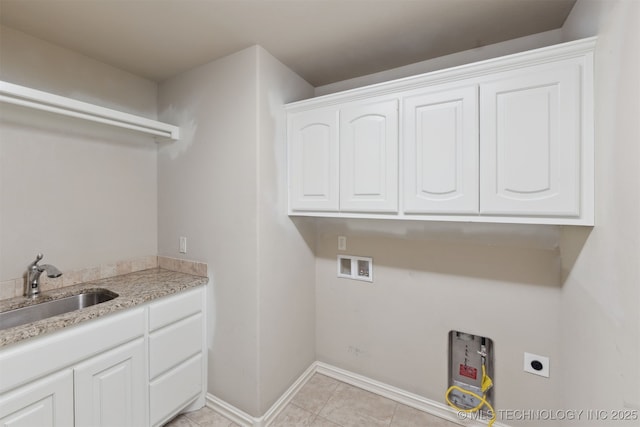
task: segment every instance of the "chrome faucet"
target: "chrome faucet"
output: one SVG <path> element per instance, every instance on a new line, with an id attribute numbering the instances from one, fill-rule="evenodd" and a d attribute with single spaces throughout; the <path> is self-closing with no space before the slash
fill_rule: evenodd
<path id="1" fill-rule="evenodd" d="M 47 264 L 41 265 L 37 263 L 43 259 L 43 254 L 39 253 L 34 261 L 27 267 L 27 288 L 25 294 L 28 297 L 35 297 L 40 293 L 39 284 L 40 274 L 46 271 L 48 277 L 53 278 L 61 276 L 62 272 L 52 265 Z"/>

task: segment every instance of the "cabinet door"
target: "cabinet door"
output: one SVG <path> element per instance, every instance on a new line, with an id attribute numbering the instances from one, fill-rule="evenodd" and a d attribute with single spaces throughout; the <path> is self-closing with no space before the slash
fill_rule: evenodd
<path id="1" fill-rule="evenodd" d="M 146 387 L 144 339 L 140 338 L 95 357 L 77 366 L 74 370 L 75 392 L 75 407 L 76 425 L 83 426 L 106 426 L 133 427 L 146 425 Z"/>
<path id="2" fill-rule="evenodd" d="M 427 92 L 419 92 L 404 99 L 404 133 L 403 137 L 404 157 L 404 204 L 404 213 L 420 213 L 477 214 L 479 209 L 478 194 L 479 190 L 478 161 L 478 89 L 476 85 L 468 87 L 448 89 L 443 87 L 430 88 Z"/>
<path id="3" fill-rule="evenodd" d="M 481 134 L 480 138 L 481 154 L 481 213 L 488 214 L 546 216 L 579 216 L 580 199 L 581 125 L 581 64 L 574 60 L 566 60 L 499 75 L 491 82 L 481 84 Z"/>
<path id="4" fill-rule="evenodd" d="M 391 100 L 359 102 L 345 105 L 340 112 L 340 210 L 348 212 L 398 212 L 398 102 L 396 98 Z"/>
<path id="5" fill-rule="evenodd" d="M 0 425 L 8 427 L 33 427 L 74 426 L 73 375 L 71 370 L 65 370 L 28 384 L 17 389 L 0 395 Z"/>
<path id="6" fill-rule="evenodd" d="M 288 120 L 290 207 L 291 211 L 337 211 L 339 203 L 338 194 L 338 109 L 322 109 L 306 111 L 289 115 Z"/>

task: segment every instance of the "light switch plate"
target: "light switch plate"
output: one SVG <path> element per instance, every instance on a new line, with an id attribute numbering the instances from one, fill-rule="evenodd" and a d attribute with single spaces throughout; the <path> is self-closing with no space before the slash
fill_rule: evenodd
<path id="1" fill-rule="evenodd" d="M 347 240 L 346 236 L 338 236 L 338 250 L 343 251 L 345 251 L 346 250 Z"/>

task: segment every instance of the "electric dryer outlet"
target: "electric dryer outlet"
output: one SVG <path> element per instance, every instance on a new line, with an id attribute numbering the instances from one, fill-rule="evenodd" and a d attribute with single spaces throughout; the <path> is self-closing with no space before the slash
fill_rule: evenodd
<path id="1" fill-rule="evenodd" d="M 524 355 L 524 371 L 533 374 L 541 376 L 548 378 L 550 374 L 550 359 L 547 357 L 525 352 Z"/>

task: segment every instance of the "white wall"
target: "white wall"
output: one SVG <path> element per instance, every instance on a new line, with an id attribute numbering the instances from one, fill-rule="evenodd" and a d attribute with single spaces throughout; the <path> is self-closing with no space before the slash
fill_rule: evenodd
<path id="1" fill-rule="evenodd" d="M 515 53 L 560 43 L 562 39 L 562 33 L 560 29 L 556 29 L 478 48 L 455 53 L 432 59 L 376 73 L 321 86 L 315 89 L 315 96 L 319 96 L 359 87 L 429 72 L 453 67 Z"/>
<path id="2" fill-rule="evenodd" d="M 9 105 L 2 103 L 0 111 L 0 281 L 22 277 L 27 265 L 34 259 L 37 252 L 45 253 L 45 261 L 54 264 L 63 271 L 91 267 L 135 257 L 154 255 L 157 250 L 157 149 L 154 139 L 133 133 Z M 7 81 L 154 118 L 156 109 L 156 84 L 78 54 L 8 28 L 2 27 L 0 37 L 0 79 Z"/>
<path id="3" fill-rule="evenodd" d="M 561 279 L 558 227 L 434 223 L 421 229 L 413 224 L 379 224 L 353 220 L 348 226 L 331 222 L 321 226 L 317 249 L 316 274 L 316 348 L 318 359 L 443 403 L 447 384 L 447 342 L 449 330 L 459 330 L 489 337 L 495 341 L 495 409 L 562 409 L 562 377 L 553 370 L 561 357 L 560 315 Z M 405 76 L 407 71 L 422 72 L 471 62 L 560 42 L 562 33 L 558 30 L 379 73 L 316 89 L 316 95 Z M 337 234 L 348 236 L 347 254 L 374 257 L 374 284 L 336 278 Z M 550 357 L 553 375 L 548 379 L 525 373 L 522 368 L 524 351 Z M 528 424 L 517 420 L 503 420 L 510 425 Z"/>
<path id="4" fill-rule="evenodd" d="M 162 119 L 180 126 L 184 135 L 178 143 L 162 146 L 159 155 L 159 255 L 178 257 L 178 237 L 188 237 L 188 252 L 185 257 L 208 262 L 211 280 L 209 331 L 209 392 L 253 416 L 261 416 L 269 406 L 313 360 L 313 256 L 303 239 L 286 215 L 283 122 L 282 103 L 310 96 L 312 88 L 259 47 L 252 47 L 177 76 L 161 84 L 159 94 L 159 111 Z"/>
<path id="5" fill-rule="evenodd" d="M 157 96 L 157 84 L 151 81 L 121 70 L 76 52 L 37 38 L 5 26 L 0 26 L 0 75 L 3 80 L 87 102 L 154 119 L 156 118 Z"/>
<path id="6" fill-rule="evenodd" d="M 304 222 L 295 222 L 287 216 L 286 117 L 283 107 L 285 103 L 310 97 L 312 93 L 312 87 L 266 51 L 258 48 L 258 112 L 259 116 L 258 163 L 259 176 L 258 185 L 258 261 L 260 402 L 259 413 L 263 415 L 287 389 L 315 360 L 315 228 Z"/>
<path id="7" fill-rule="evenodd" d="M 159 89 L 159 117 L 163 120 L 180 126 L 182 134 L 180 141 L 160 146 L 158 163 L 159 197 L 158 254 L 207 262 L 212 283 L 209 290 L 210 310 L 208 322 L 209 372 L 208 391 L 231 404 L 254 414 L 257 409 L 258 328 L 257 273 L 255 266 L 257 255 L 256 233 L 257 225 L 256 114 L 256 49 L 251 48 L 184 73 L 161 83 Z M 178 253 L 179 236 L 187 236 L 187 254 L 183 256 Z"/>
<path id="8" fill-rule="evenodd" d="M 456 328 L 493 337 L 496 347 L 496 409 L 600 409 L 608 412 L 610 420 L 595 422 L 599 425 L 621 425 L 611 417 L 612 410 L 626 408 L 640 410 L 640 173 L 640 78 L 640 2 L 633 0 L 578 0 L 563 29 L 528 42 L 565 41 L 597 35 L 595 82 L 596 178 L 596 227 L 562 227 L 559 249 L 553 251 L 546 245 L 555 233 L 546 229 L 547 238 L 541 242 L 524 235 L 511 242 L 494 229 L 484 232 L 469 225 L 457 231 L 450 225 L 440 230 L 438 224 L 424 230 L 410 226 L 385 224 L 381 233 L 375 224 L 329 224 L 321 228 L 317 253 L 317 358 L 439 401 L 446 387 L 446 331 Z M 422 72 L 481 59 L 481 52 L 472 51 L 318 88 L 316 96 L 403 76 L 412 69 Z M 348 253 L 374 257 L 374 285 L 336 278 L 337 234 L 348 235 Z M 546 379 L 521 372 L 523 351 L 551 356 L 551 377 Z M 514 47 L 507 42 L 501 46 L 507 54 Z M 586 425 L 584 418 L 565 424 Z M 527 424 L 516 420 L 504 420 L 511 425 Z M 496 56 L 495 46 L 485 50 Z"/>
<path id="9" fill-rule="evenodd" d="M 567 40 L 597 35 L 595 78 L 596 204 L 596 225 L 590 233 L 570 228 L 564 230 L 562 244 L 564 282 L 561 297 L 561 359 L 557 369 L 562 378 L 564 407 L 607 410 L 629 408 L 640 411 L 640 167 L 640 12 L 640 2 L 632 0 L 602 2 L 578 0 L 563 28 Z M 610 418 L 597 425 L 619 425 L 624 423 Z"/>
<path id="10" fill-rule="evenodd" d="M 522 372 L 522 358 L 525 351 L 546 355 L 553 360 L 558 359 L 559 285 L 558 255 L 556 250 L 489 244 L 479 237 L 458 241 L 446 238 L 430 239 L 426 237 L 414 239 L 347 234 L 347 254 L 374 257 L 374 283 L 336 278 L 337 234 L 326 232 L 319 238 L 316 270 L 317 322 L 317 354 L 319 360 L 401 388 L 439 402 L 444 402 L 444 393 L 447 388 L 447 361 L 448 331 L 458 330 L 492 338 L 495 348 L 495 408 L 559 408 L 560 379 L 556 377 L 547 380 Z"/>

